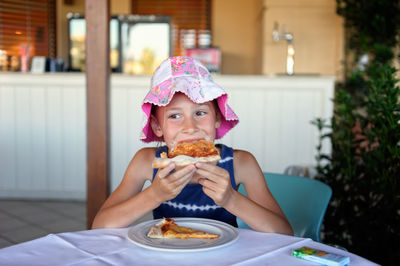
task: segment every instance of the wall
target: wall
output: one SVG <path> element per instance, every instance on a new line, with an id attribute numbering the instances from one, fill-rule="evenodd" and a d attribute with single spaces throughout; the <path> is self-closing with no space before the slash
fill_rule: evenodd
<path id="1" fill-rule="evenodd" d="M 58 73 L 41 75 L 14 73 L 0 73 L 0 198 L 33 198 L 84 199 L 86 194 L 86 106 L 85 77 L 83 73 Z M 316 147 L 319 141 L 317 128 L 309 122 L 317 117 L 327 118 L 332 116 L 333 108 L 332 102 L 334 77 L 287 77 L 273 78 L 262 76 L 232 76 L 220 75 L 215 77 L 215 81 L 227 90 L 229 97 L 229 104 L 240 118 L 239 124 L 222 139 L 217 141 L 232 147 L 249 151 L 256 157 L 263 171 L 281 173 L 290 165 L 315 165 Z M 138 77 L 126 75 L 112 74 L 111 79 L 111 109 L 110 113 L 111 135 L 111 183 L 112 191 L 119 184 L 130 160 L 137 150 L 145 146 L 156 146 L 154 143 L 144 145 L 139 139 L 142 117 L 140 110 L 142 100 L 147 91 L 150 78 L 145 76 Z M 324 152 L 330 154 L 330 145 L 324 145 Z"/>
<path id="2" fill-rule="evenodd" d="M 313 73 L 325 75 L 334 75 L 341 79 L 341 63 L 343 56 L 343 19 L 336 14 L 336 0 L 248 0 L 245 5 L 241 0 L 214 0 L 212 7 L 212 22 L 213 44 L 222 48 L 222 74 L 263 74 L 268 75 L 286 73 L 286 60 L 287 46 L 286 41 L 273 42 L 272 36 L 274 21 L 278 22 L 280 26 L 285 25 L 288 32 L 294 34 L 295 61 L 294 73 L 308 74 Z"/>
<path id="3" fill-rule="evenodd" d="M 245 1 L 239 0 L 212 0 L 212 41 L 213 45 L 221 48 L 222 52 L 222 74 L 261 74 L 262 56 L 262 51 L 261 47 L 262 39 L 262 0 L 249 0 Z"/>
<path id="4" fill-rule="evenodd" d="M 333 0 L 263 0 L 264 7 L 263 25 L 264 29 L 262 49 L 263 49 L 263 59 L 262 74 L 269 74 L 284 73 L 286 68 L 286 60 L 287 46 L 286 41 L 281 40 L 277 43 L 273 41 L 272 35 L 274 22 L 278 22 L 281 30 L 282 25 L 286 26 L 287 32 L 292 33 L 294 37 L 295 58 L 294 73 L 316 73 L 324 75 L 334 75 L 340 78 L 341 74 L 341 61 L 343 60 L 344 42 L 343 21 L 341 17 L 336 14 L 336 2 Z"/>

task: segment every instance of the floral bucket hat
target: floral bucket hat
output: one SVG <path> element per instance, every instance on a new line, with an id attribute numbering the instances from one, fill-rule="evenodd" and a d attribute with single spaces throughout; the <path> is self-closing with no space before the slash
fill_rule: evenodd
<path id="1" fill-rule="evenodd" d="M 218 85 L 214 82 L 211 75 L 204 65 L 197 60 L 190 57 L 176 56 L 178 57 L 171 57 L 162 62 L 153 75 L 151 82 L 151 87 L 150 91 L 146 96 L 143 102 L 142 107 L 144 114 L 140 138 L 143 142 L 162 141 L 164 140 L 156 136 L 152 130 L 150 124 L 150 120 L 152 105 L 163 106 L 167 106 L 177 91 L 183 93 L 196 103 L 203 103 L 216 99 L 222 118 L 220 127 L 216 129 L 216 139 L 220 139 L 232 128 L 239 122 L 238 117 L 228 105 L 227 102 L 228 97 L 226 92 Z"/>

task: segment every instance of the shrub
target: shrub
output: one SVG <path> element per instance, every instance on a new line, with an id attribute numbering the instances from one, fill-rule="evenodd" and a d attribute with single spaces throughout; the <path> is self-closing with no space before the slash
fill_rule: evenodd
<path id="1" fill-rule="evenodd" d="M 326 138 L 330 139 L 332 146 L 332 155 L 321 154 L 321 149 L 319 145 L 318 162 L 319 179 L 331 186 L 333 193 L 332 199 L 326 214 L 324 224 L 324 242 L 337 244 L 346 248 L 350 251 L 385 265 L 396 265 L 400 258 L 400 201 L 400 90 L 394 77 L 395 69 L 386 64 L 382 64 L 375 62 L 369 68 L 366 83 L 368 89 L 366 97 L 356 102 L 354 97 L 348 92 L 342 89 L 338 89 L 335 98 L 335 110 L 330 125 L 319 119 L 314 122 L 321 131 L 329 129 L 328 133 L 321 136 L 321 141 Z"/>

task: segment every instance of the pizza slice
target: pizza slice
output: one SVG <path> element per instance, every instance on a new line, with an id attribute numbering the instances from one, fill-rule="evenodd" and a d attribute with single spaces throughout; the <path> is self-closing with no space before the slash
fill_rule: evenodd
<path id="1" fill-rule="evenodd" d="M 192 142 L 183 142 L 179 143 L 176 147 L 172 149 L 168 155 L 164 151 L 161 155 L 161 158 L 157 158 L 153 160 L 152 167 L 155 168 L 164 168 L 173 161 L 177 166 L 185 166 L 199 162 L 218 162 L 221 158 L 218 151 L 215 146 L 213 142 L 210 142 L 203 140 Z"/>
<path id="2" fill-rule="evenodd" d="M 191 238 L 198 239 L 216 239 L 220 237 L 215 234 L 209 233 L 199 230 L 177 225 L 174 220 L 175 219 L 169 218 L 164 218 L 163 220 L 151 227 L 147 235 L 150 238 L 172 238 L 187 239 Z"/>

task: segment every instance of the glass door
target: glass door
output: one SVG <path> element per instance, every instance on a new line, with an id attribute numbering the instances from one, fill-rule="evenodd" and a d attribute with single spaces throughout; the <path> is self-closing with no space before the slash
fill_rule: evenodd
<path id="1" fill-rule="evenodd" d="M 171 55 L 171 37 L 170 18 L 166 16 L 138 15 L 132 15 L 124 18 L 121 22 L 122 65 L 122 72 L 128 74 L 147 75 L 151 75 L 160 63 Z"/>
<path id="2" fill-rule="evenodd" d="M 85 71 L 85 52 L 86 28 L 86 24 L 85 20 L 83 16 L 79 14 L 68 14 L 69 24 L 69 71 Z M 113 17 L 110 21 L 110 67 L 113 72 L 121 72 L 120 61 L 120 47 L 119 20 Z"/>

